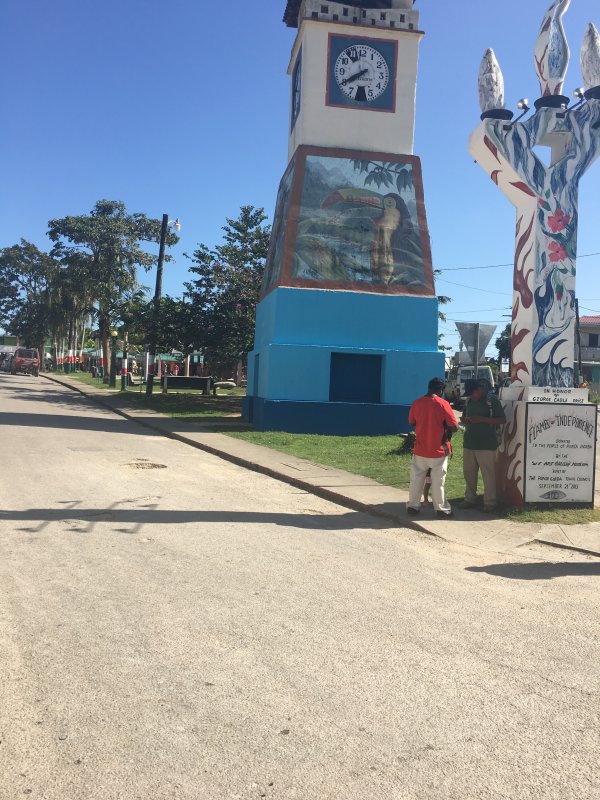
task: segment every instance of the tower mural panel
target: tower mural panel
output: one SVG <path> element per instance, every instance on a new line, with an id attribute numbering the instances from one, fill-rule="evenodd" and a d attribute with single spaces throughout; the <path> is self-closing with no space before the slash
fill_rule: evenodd
<path id="1" fill-rule="evenodd" d="M 429 235 L 426 220 L 420 164 L 415 156 L 387 156 L 385 160 L 374 153 L 350 151 L 344 153 L 318 148 L 301 147 L 281 182 L 276 209 L 273 235 L 263 285 L 263 297 L 276 285 L 367 291 L 382 293 L 434 296 L 434 288 Z"/>

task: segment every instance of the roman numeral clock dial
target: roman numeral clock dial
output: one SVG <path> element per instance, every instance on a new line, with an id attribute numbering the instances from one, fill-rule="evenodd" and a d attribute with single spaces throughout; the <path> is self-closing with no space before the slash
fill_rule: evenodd
<path id="1" fill-rule="evenodd" d="M 361 109 L 365 110 L 395 112 L 396 65 L 397 61 L 397 42 L 383 39 L 330 34 L 329 45 L 327 106 Z"/>
<path id="2" fill-rule="evenodd" d="M 335 66 L 335 78 L 338 86 L 342 93 L 356 102 L 367 103 L 374 101 L 384 93 L 389 83 L 390 75 L 388 65 L 383 55 L 371 46 L 353 45 L 344 50 L 337 59 Z"/>

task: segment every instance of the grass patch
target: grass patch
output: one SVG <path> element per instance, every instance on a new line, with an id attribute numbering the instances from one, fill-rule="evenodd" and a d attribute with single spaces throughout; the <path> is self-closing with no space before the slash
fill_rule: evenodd
<path id="1" fill-rule="evenodd" d="M 225 431 L 228 435 L 315 462 L 345 470 L 352 473 L 365 476 L 383 484 L 408 490 L 410 479 L 411 454 L 401 451 L 402 440 L 398 435 L 378 436 L 351 436 L 347 437 L 300 434 L 292 434 L 280 432 L 262 432 L 250 431 Z M 452 498 L 461 498 L 464 494 L 464 483 L 462 475 L 462 434 L 458 433 L 453 439 L 454 455 L 450 463 L 446 485 L 448 496 Z"/>
<path id="2" fill-rule="evenodd" d="M 510 509 L 507 513 L 507 517 L 512 521 L 518 523 L 534 523 L 567 525 L 586 524 L 600 521 L 600 509 L 555 508 L 551 509 L 541 508 L 528 508 L 523 510 L 517 509 Z"/>
<path id="3" fill-rule="evenodd" d="M 90 373 L 81 371 L 70 373 L 68 373 L 59 370 L 48 373 L 59 379 L 64 378 L 68 380 L 74 380 L 82 384 L 106 391 L 117 391 L 114 389 L 110 390 L 108 384 L 104 384 L 103 381 L 93 377 Z M 119 377 L 118 387 L 120 390 L 120 379 Z"/>
<path id="4" fill-rule="evenodd" d="M 124 404 L 141 408 L 148 408 L 175 418 L 205 424 L 207 420 L 221 421 L 225 424 L 231 424 L 232 418 L 234 422 L 238 419 L 241 412 L 241 399 L 237 396 L 207 396 L 200 393 L 171 393 L 167 394 L 155 393 L 151 398 L 147 398 L 144 392 L 130 391 L 123 395 Z"/>

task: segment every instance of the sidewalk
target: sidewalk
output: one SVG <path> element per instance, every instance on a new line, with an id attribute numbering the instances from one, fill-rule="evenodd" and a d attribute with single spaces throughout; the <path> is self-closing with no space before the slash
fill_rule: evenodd
<path id="1" fill-rule="evenodd" d="M 198 448 L 246 468 L 265 474 L 348 508 L 382 517 L 398 526 L 417 530 L 451 542 L 505 554 L 521 549 L 522 556 L 528 551 L 537 558 L 546 547 L 558 548 L 600 557 L 600 523 L 570 526 L 515 523 L 505 519 L 495 519 L 489 515 L 472 511 L 456 512 L 456 516 L 447 520 L 438 520 L 431 509 L 423 509 L 419 517 L 409 517 L 405 511 L 408 491 L 383 485 L 365 477 L 315 463 L 244 441 L 147 409 L 121 408 L 118 394 L 84 385 L 68 378 L 43 375 L 45 379 L 74 390 L 118 414 L 161 434 Z M 600 489 L 600 472 L 596 471 L 596 487 Z M 547 550 L 544 557 L 550 558 Z"/>

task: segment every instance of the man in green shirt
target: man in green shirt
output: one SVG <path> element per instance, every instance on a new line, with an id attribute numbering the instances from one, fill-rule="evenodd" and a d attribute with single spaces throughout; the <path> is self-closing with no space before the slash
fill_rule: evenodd
<path id="1" fill-rule="evenodd" d="M 496 507 L 496 477 L 495 473 L 496 453 L 498 447 L 496 428 L 506 422 L 504 411 L 499 399 L 494 395 L 489 394 L 489 382 L 483 379 L 473 383 L 462 419 L 465 426 L 463 462 L 463 470 L 466 486 L 465 499 L 459 508 L 470 508 L 475 506 L 477 501 L 477 492 L 478 472 L 481 471 L 484 488 L 484 512 L 492 512 Z"/>

